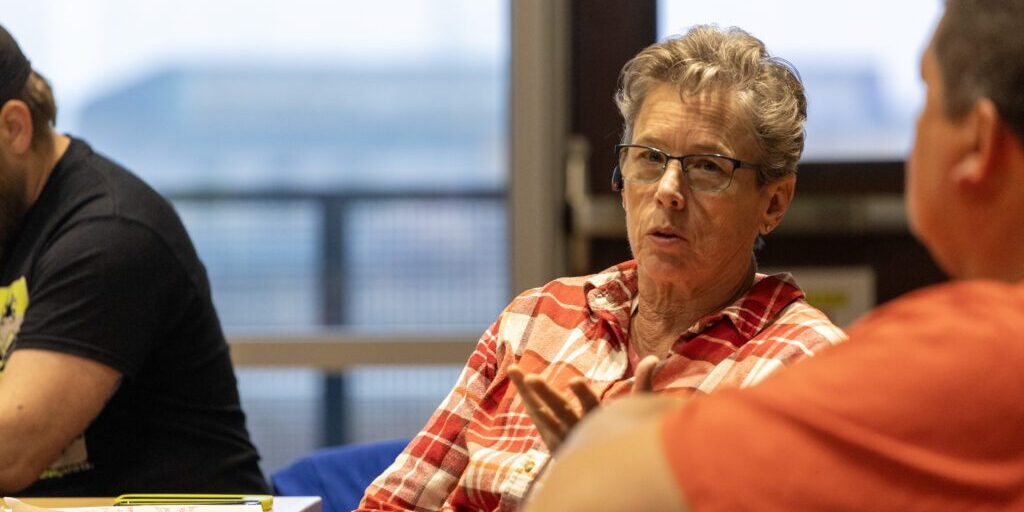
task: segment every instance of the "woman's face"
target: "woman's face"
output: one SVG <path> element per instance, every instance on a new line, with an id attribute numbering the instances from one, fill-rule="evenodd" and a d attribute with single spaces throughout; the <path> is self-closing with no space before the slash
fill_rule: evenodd
<path id="1" fill-rule="evenodd" d="M 622 197 L 626 214 L 629 243 L 639 266 L 641 279 L 675 285 L 694 294 L 720 286 L 733 287 L 748 270 L 756 236 L 773 228 L 781 218 L 792 196 L 795 178 L 791 176 L 758 187 L 756 170 L 745 167 L 738 167 L 728 188 L 719 192 L 694 192 L 689 189 L 678 160 L 672 160 L 659 181 L 648 184 L 626 181 Z M 695 96 L 681 96 L 678 87 L 663 83 L 652 87 L 642 105 L 634 126 L 632 143 L 651 146 L 673 155 L 700 153 L 717 153 L 756 165 L 760 164 L 760 153 L 750 125 L 732 93 L 707 93 Z"/>

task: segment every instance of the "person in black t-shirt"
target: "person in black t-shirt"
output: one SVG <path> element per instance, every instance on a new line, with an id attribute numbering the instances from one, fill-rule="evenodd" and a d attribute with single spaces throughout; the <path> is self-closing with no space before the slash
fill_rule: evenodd
<path id="1" fill-rule="evenodd" d="M 58 495 L 109 496 L 132 492 L 186 492 L 265 493 L 269 490 L 258 466 L 258 455 L 248 436 L 230 356 L 212 301 L 205 271 L 184 228 L 170 204 L 134 175 L 93 151 L 86 143 L 53 131 L 56 110 L 48 83 L 35 73 L 11 35 L 0 26 L 0 373 L 0 492 L 34 496 Z"/>

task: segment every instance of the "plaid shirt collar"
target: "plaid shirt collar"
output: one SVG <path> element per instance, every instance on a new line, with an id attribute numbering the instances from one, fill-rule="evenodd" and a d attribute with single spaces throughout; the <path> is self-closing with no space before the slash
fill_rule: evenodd
<path id="1" fill-rule="evenodd" d="M 789 272 L 771 275 L 756 274 L 754 284 L 748 292 L 726 307 L 700 318 L 684 332 L 680 334 L 680 339 L 690 339 L 699 335 L 725 318 L 729 320 L 731 329 L 738 335 L 736 339 L 748 340 L 755 336 L 770 323 L 779 313 L 793 302 L 805 296 Z M 587 305 L 593 315 L 606 321 L 616 334 L 617 342 L 623 343 L 627 336 L 631 315 L 634 308 L 638 290 L 637 260 L 629 260 L 594 275 L 585 282 L 584 289 Z"/>

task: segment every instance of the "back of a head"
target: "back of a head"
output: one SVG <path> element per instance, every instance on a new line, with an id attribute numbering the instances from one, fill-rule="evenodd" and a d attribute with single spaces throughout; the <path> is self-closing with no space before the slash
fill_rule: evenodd
<path id="1" fill-rule="evenodd" d="M 658 83 L 668 83 L 678 86 L 682 94 L 693 95 L 710 91 L 734 93 L 742 109 L 748 115 L 762 154 L 762 170 L 759 174 L 759 181 L 764 183 L 795 172 L 804 144 L 804 123 L 806 119 L 806 100 L 803 86 L 791 65 L 769 54 L 762 42 L 748 33 L 736 27 L 723 29 L 713 25 L 697 25 L 681 36 L 671 38 L 647 47 L 625 64 L 620 76 L 620 84 L 615 99 L 624 120 L 623 142 L 630 143 L 635 122 L 647 93 Z"/>
<path id="2" fill-rule="evenodd" d="M 1024 49 L 1024 0 L 947 0 L 945 13 L 935 33 L 933 44 L 943 84 L 946 114 L 953 119 L 960 119 L 979 98 L 989 98 L 996 106 L 1000 115 L 1013 129 L 1020 140 L 1024 141 Z"/>
<path id="3" fill-rule="evenodd" d="M 30 63 L 11 34 L 2 26 L 0 26 L 0 106 L 12 99 L 16 98 L 24 86 L 31 72 L 31 67 Z"/>
<path id="4" fill-rule="evenodd" d="M 44 78 L 33 70 L 29 61 L 14 38 L 4 27 L 0 25 L 0 108 L 10 100 L 19 100 L 25 103 L 31 115 L 33 124 L 32 145 L 46 144 L 50 140 L 51 132 L 56 120 L 56 106 L 50 85 Z"/>

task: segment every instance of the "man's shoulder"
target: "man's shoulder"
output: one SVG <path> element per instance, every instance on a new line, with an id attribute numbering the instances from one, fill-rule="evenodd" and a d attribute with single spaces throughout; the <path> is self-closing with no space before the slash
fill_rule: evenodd
<path id="1" fill-rule="evenodd" d="M 974 320 L 992 319 L 1000 317 L 1015 318 L 1024 318 L 1024 283 L 1012 284 L 988 280 L 961 280 L 930 286 L 907 294 L 882 305 L 864 317 L 855 327 L 880 323 L 901 322 L 913 320 L 922 320 L 929 324 L 955 326 Z"/>
<path id="2" fill-rule="evenodd" d="M 84 140 L 72 138 L 66 157 L 67 162 L 61 162 L 55 170 L 56 175 L 51 177 L 55 190 L 48 196 L 57 235 L 82 226 L 104 224 L 113 232 L 138 228 L 149 231 L 169 247 L 189 246 L 188 236 L 178 216 L 170 202 L 137 176 L 123 166 L 107 157 L 94 151 Z"/>
<path id="3" fill-rule="evenodd" d="M 895 351 L 902 347 L 909 351 L 923 351 L 944 353 L 954 357 L 959 354 L 977 353 L 987 347 L 1003 351 L 1006 357 L 1018 357 L 1024 363 L 1024 343 L 1015 343 L 1019 327 L 1024 321 L 1024 284 L 1011 284 L 992 281 L 973 280 L 950 282 L 921 289 L 889 302 L 866 315 L 849 329 L 851 343 L 885 343 L 887 347 Z"/>
<path id="4" fill-rule="evenodd" d="M 206 287 L 201 266 L 189 236 L 173 207 L 153 189 L 120 165 L 95 152 L 86 142 L 72 137 L 69 147 L 54 169 L 39 199 L 29 212 L 14 255 L 8 263 L 10 269 L 20 269 L 16 274 L 29 276 L 30 283 L 48 282 L 49 277 L 64 275 L 70 268 L 84 265 L 78 260 L 88 260 L 90 268 L 143 268 L 158 262 L 164 263 L 165 269 L 179 268 L 202 288 Z"/>
<path id="5" fill-rule="evenodd" d="M 90 207 L 85 209 L 84 214 L 121 216 L 144 221 L 152 215 L 163 216 L 173 211 L 168 201 L 147 183 L 127 168 L 109 157 L 97 152 L 83 140 L 72 138 L 67 165 L 60 170 L 65 176 L 56 177 L 65 193 L 60 195 L 67 200 L 88 202 Z"/>

